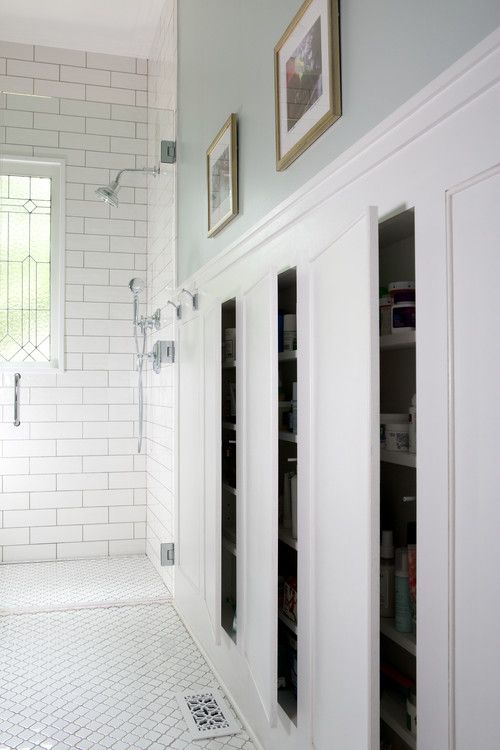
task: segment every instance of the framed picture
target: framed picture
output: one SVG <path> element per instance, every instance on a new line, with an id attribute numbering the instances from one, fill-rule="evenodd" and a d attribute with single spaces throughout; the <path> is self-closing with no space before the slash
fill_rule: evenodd
<path id="1" fill-rule="evenodd" d="M 301 154 L 329 127 L 341 116 L 340 59 L 340 44 L 338 0 L 306 0 L 275 47 L 276 168 L 282 171 Z"/>
<path id="2" fill-rule="evenodd" d="M 237 146 L 237 114 L 231 114 L 214 139 L 208 149 L 206 157 L 207 165 L 208 207 L 208 237 L 215 236 L 238 212 L 238 179 Z"/>

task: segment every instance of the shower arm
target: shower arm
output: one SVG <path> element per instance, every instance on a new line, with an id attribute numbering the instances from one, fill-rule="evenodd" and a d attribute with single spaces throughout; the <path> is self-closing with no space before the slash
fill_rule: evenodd
<path id="1" fill-rule="evenodd" d="M 118 183 L 120 179 L 122 174 L 129 172 L 138 172 L 152 174 L 155 176 L 160 173 L 160 166 L 155 167 L 133 168 L 123 169 L 118 172 L 113 181 L 114 183 Z"/>

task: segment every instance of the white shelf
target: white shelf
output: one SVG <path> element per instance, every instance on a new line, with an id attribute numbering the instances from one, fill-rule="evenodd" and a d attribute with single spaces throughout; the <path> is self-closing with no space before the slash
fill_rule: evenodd
<path id="1" fill-rule="evenodd" d="M 278 689 L 278 704 L 290 720 L 295 723 L 297 715 L 297 699 L 295 695 L 292 690 L 286 689 Z"/>
<path id="2" fill-rule="evenodd" d="M 380 714 L 381 718 L 412 750 L 416 750 L 416 737 L 413 736 L 406 727 L 406 705 L 399 697 L 388 692 L 384 692 L 381 699 L 381 705 Z"/>
<path id="3" fill-rule="evenodd" d="M 295 623 L 289 618 L 281 611 L 279 611 L 278 614 L 279 620 L 295 634 L 297 634 L 297 624 Z"/>
<path id="4" fill-rule="evenodd" d="M 401 465 L 409 467 L 416 468 L 416 454 L 414 453 L 398 451 L 390 451 L 381 449 L 380 454 L 380 460 L 383 462 Z"/>
<path id="5" fill-rule="evenodd" d="M 236 557 L 237 555 L 237 549 L 235 540 L 233 540 L 231 536 L 224 533 L 222 537 L 222 542 L 224 549 L 225 549 Z"/>
<path id="6" fill-rule="evenodd" d="M 297 434 L 292 433 L 283 431 L 279 431 L 279 438 L 280 440 L 290 442 L 297 443 Z"/>
<path id="7" fill-rule="evenodd" d="M 381 618 L 380 626 L 380 630 L 382 634 L 396 643 L 409 653 L 416 656 L 416 635 L 412 633 L 402 633 L 396 630 L 393 619 L 385 618 Z"/>
<path id="8" fill-rule="evenodd" d="M 231 486 L 225 483 L 223 483 L 222 486 L 224 490 L 236 496 L 237 494 L 237 490 Z"/>
<path id="9" fill-rule="evenodd" d="M 283 527 L 279 527 L 279 539 L 286 544 L 296 550 L 298 549 L 298 545 L 297 540 L 292 537 L 290 529 L 286 529 Z"/>
<path id="10" fill-rule="evenodd" d="M 382 351 L 404 349 L 416 347 L 416 335 L 415 331 L 406 332 L 398 333 L 382 336 L 380 338 L 380 350 Z"/>
<path id="11" fill-rule="evenodd" d="M 223 429 L 229 430 L 236 431 L 236 424 L 229 422 L 225 421 L 227 422 L 223 422 L 222 425 Z"/>
<path id="12" fill-rule="evenodd" d="M 297 350 L 288 350 L 290 351 L 279 352 L 278 355 L 278 360 L 279 362 L 283 362 L 297 360 Z"/>

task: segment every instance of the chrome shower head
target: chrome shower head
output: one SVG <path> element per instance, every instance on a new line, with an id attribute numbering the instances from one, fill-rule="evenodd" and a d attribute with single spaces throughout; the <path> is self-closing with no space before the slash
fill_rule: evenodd
<path id="1" fill-rule="evenodd" d="M 129 283 L 129 287 L 132 292 L 134 296 L 133 318 L 133 322 L 136 327 L 139 323 L 139 295 L 145 288 L 145 283 L 143 279 L 136 277 L 131 279 Z"/>
<path id="2" fill-rule="evenodd" d="M 96 189 L 96 195 L 100 198 L 106 203 L 114 207 L 118 207 L 119 203 L 117 192 L 118 186 L 118 181 L 116 180 L 105 187 L 100 187 Z"/>
<path id="3" fill-rule="evenodd" d="M 119 203 L 118 194 L 120 180 L 123 173 L 128 172 L 138 172 L 151 174 L 156 177 L 160 172 L 159 166 L 150 168 L 148 167 L 133 169 L 125 169 L 118 172 L 114 180 L 107 186 L 100 187 L 96 189 L 95 194 L 106 203 L 114 207 L 118 207 Z"/>
<path id="4" fill-rule="evenodd" d="M 136 295 L 140 294 L 145 288 L 145 283 L 143 279 L 136 277 L 131 279 L 129 283 L 129 287 L 133 294 Z"/>

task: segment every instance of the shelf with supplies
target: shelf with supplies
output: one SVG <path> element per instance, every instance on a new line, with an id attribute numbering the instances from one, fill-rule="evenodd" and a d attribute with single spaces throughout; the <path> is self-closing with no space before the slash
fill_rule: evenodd
<path id="1" fill-rule="evenodd" d="M 221 556 L 220 561 L 220 591 L 221 625 L 223 629 L 232 640 L 236 643 L 236 614 L 238 598 L 238 540 L 237 533 L 238 493 L 236 488 L 238 437 L 236 426 L 237 418 L 237 407 L 236 396 L 238 385 L 238 372 L 236 368 L 236 299 L 232 298 L 221 303 L 220 318 L 222 336 L 221 345 L 220 379 L 221 435 L 221 476 L 220 499 L 221 518 L 220 531 Z"/>
<path id="2" fill-rule="evenodd" d="M 281 622 L 290 630 L 295 634 L 297 634 L 297 624 L 294 622 L 281 611 L 278 612 L 278 617 Z"/>
<path id="3" fill-rule="evenodd" d="M 236 532 L 229 529 L 225 529 L 222 536 L 222 543 L 224 548 L 229 552 L 235 556 L 237 556 L 236 537 Z"/>
<path id="4" fill-rule="evenodd" d="M 279 529 L 279 539 L 290 547 L 296 550 L 298 549 L 298 544 L 297 539 L 294 539 L 291 534 L 291 530 L 280 526 Z"/>
<path id="5" fill-rule="evenodd" d="M 381 448 L 380 453 L 380 460 L 383 462 L 400 465 L 413 468 L 416 468 L 416 455 L 415 453 L 400 451 L 389 451 Z"/>
<path id="6" fill-rule="evenodd" d="M 298 442 L 297 438 L 297 434 L 283 431 L 279 431 L 279 438 L 280 440 L 289 442 L 296 443 Z"/>
<path id="7" fill-rule="evenodd" d="M 384 351 L 415 348 L 416 344 L 416 331 L 406 331 L 408 332 L 397 333 L 386 335 L 380 337 L 380 350 Z"/>
<path id="8" fill-rule="evenodd" d="M 277 405 L 278 428 L 276 437 L 278 442 L 278 479 L 276 490 L 278 496 L 277 539 L 278 564 L 277 597 L 277 693 L 278 710 L 293 723 L 297 723 L 297 682 L 301 682 L 297 670 L 297 653 L 301 648 L 297 633 L 296 619 L 299 607 L 297 591 L 297 580 L 299 576 L 300 555 L 297 538 L 298 492 L 297 382 L 299 377 L 297 327 L 297 268 L 290 267 L 278 274 L 277 283 L 278 350 L 275 354 L 277 360 L 278 380 Z"/>
<path id="9" fill-rule="evenodd" d="M 404 701 L 397 696 L 385 690 L 382 695 L 381 700 L 380 715 L 382 720 L 413 750 L 417 748 L 416 737 L 406 728 L 406 707 Z"/>
<path id="10" fill-rule="evenodd" d="M 417 741 L 409 726 L 416 726 L 416 702 L 423 687 L 419 684 L 417 662 L 417 511 L 417 407 L 418 401 L 416 367 L 417 353 L 415 287 L 415 211 L 410 207 L 379 223 L 379 321 L 381 334 L 379 340 L 379 399 L 381 435 L 380 448 L 380 582 L 378 589 L 380 600 L 379 647 L 381 681 L 380 710 L 380 747 L 416 748 Z M 408 707 L 407 698 L 414 708 Z M 396 622 L 403 631 L 396 629 Z"/>
<path id="11" fill-rule="evenodd" d="M 416 635 L 413 633 L 403 633 L 396 630 L 394 620 L 389 618 L 381 618 L 380 623 L 380 630 L 383 635 L 397 644 L 406 651 L 416 657 Z"/>

